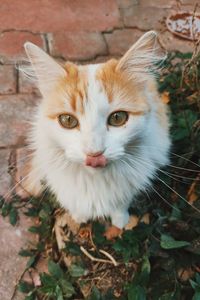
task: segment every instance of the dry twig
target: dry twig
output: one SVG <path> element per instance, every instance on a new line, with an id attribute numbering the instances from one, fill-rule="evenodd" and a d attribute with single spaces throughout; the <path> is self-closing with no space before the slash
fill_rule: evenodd
<path id="1" fill-rule="evenodd" d="M 103 259 L 99 258 L 97 258 L 93 256 L 82 246 L 81 245 L 80 249 L 89 259 L 93 261 L 105 263 L 112 264 L 115 266 L 119 264 L 112 258 L 112 260 L 109 256 L 110 260 Z M 100 250 L 104 252 L 104 256 L 105 255 L 108 257 L 108 253 L 106 251 L 106 255 L 105 252 L 102 250 Z"/>

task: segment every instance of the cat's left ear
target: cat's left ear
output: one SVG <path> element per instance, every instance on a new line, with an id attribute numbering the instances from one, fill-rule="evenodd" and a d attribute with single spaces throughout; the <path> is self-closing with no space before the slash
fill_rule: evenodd
<path id="1" fill-rule="evenodd" d="M 30 42 L 26 42 L 24 45 L 25 50 L 31 64 L 31 66 L 23 68 L 22 69 L 27 76 L 31 78 L 35 79 L 42 94 L 44 95 L 52 90 L 60 79 L 65 78 L 66 74 L 66 71 L 52 58 L 41 49 L 37 46 Z"/>
<path id="2" fill-rule="evenodd" d="M 118 64 L 117 69 L 125 72 L 129 75 L 130 79 L 132 78 L 140 82 L 143 82 L 149 78 L 159 66 L 159 63 L 166 57 L 166 53 L 161 48 L 157 40 L 157 33 L 154 31 L 149 31 L 142 36 L 125 54 L 121 59 Z"/>

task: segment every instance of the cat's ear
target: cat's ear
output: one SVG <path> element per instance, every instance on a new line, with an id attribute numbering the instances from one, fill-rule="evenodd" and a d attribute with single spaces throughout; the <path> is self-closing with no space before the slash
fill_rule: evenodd
<path id="1" fill-rule="evenodd" d="M 30 42 L 26 42 L 24 45 L 25 50 L 31 64 L 32 65 L 21 69 L 23 70 L 26 75 L 30 78 L 34 80 L 35 79 L 42 94 L 44 95 L 49 92 L 54 88 L 58 81 L 66 76 L 66 71 L 53 59 L 41 49 L 37 46 Z"/>
<path id="2" fill-rule="evenodd" d="M 149 31 L 142 36 L 125 54 L 121 59 L 118 64 L 117 69 L 124 71 L 129 75 L 129 77 L 134 79 L 140 82 L 142 82 L 149 78 L 149 74 L 155 73 L 155 71 L 159 66 L 160 62 L 162 62 L 166 56 L 166 54 L 161 48 L 157 40 L 157 33 L 154 31 Z"/>

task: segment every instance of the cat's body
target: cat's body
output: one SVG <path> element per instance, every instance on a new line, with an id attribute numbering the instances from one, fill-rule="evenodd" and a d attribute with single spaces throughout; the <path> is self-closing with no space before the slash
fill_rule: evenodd
<path id="1" fill-rule="evenodd" d="M 161 101 L 157 92 L 155 81 L 148 69 L 152 62 L 155 33 L 150 32 L 131 48 L 128 52 L 120 61 L 112 60 L 103 64 L 80 66 L 68 63 L 63 68 L 32 44 L 28 43 L 26 49 L 38 79 L 38 84 L 43 96 L 43 100 L 38 107 L 34 122 L 30 140 L 30 145 L 34 152 L 29 182 L 33 189 L 39 184 L 40 180 L 45 180 L 48 186 L 52 190 L 63 207 L 68 210 L 74 219 L 79 223 L 99 217 L 111 217 L 112 224 L 121 228 L 128 222 L 128 208 L 138 192 L 146 189 L 154 177 L 157 169 L 168 162 L 168 152 L 170 144 L 168 133 L 168 122 L 165 105 Z M 63 126 L 61 117 L 68 123 L 76 126 L 70 129 Z M 119 125 L 120 120 L 125 121 Z"/>

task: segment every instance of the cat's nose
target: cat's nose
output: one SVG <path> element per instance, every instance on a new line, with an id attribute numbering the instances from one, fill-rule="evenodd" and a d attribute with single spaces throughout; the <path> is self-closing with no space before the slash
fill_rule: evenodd
<path id="1" fill-rule="evenodd" d="M 101 151 L 97 152 L 93 152 L 87 153 L 87 156 L 96 157 L 101 156 L 104 152 L 105 151 Z"/>
<path id="2" fill-rule="evenodd" d="M 99 152 L 101 151 L 97 152 L 89 153 L 86 155 L 86 158 L 85 162 L 86 166 L 90 166 L 94 168 L 101 167 L 105 167 L 107 163 L 107 160 L 105 156 L 103 155 L 104 151 L 102 152 L 103 151 Z"/>

